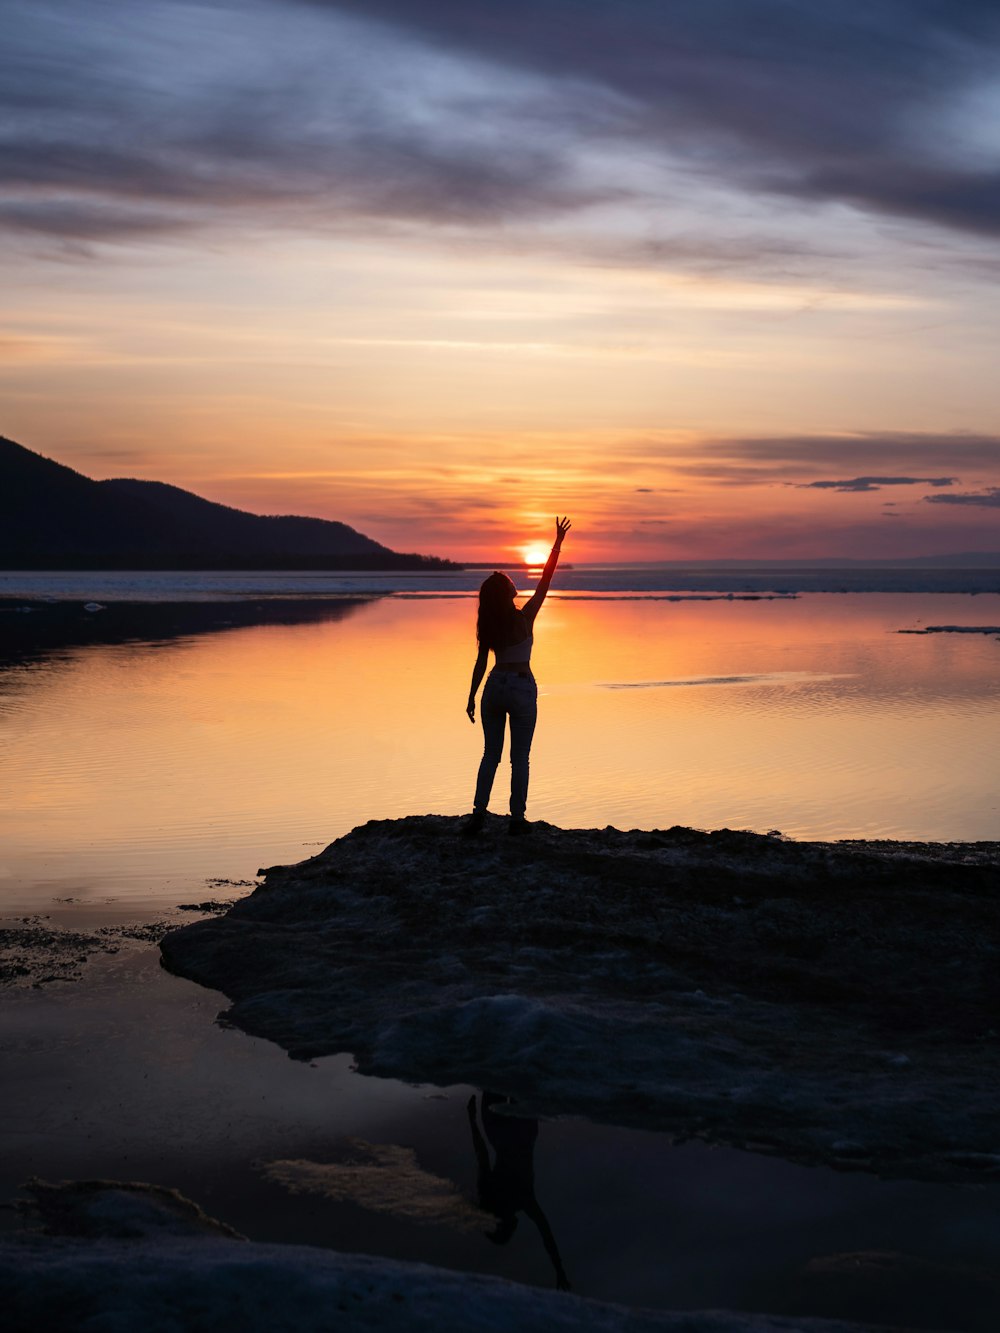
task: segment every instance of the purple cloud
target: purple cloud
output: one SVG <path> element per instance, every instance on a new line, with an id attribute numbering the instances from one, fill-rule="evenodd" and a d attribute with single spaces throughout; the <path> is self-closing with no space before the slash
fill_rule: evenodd
<path id="1" fill-rule="evenodd" d="M 982 491 L 945 495 L 925 496 L 925 501 L 932 503 L 943 503 L 957 505 L 966 505 L 990 508 L 1000 508 L 1000 487 L 989 487 Z"/>
<path id="2" fill-rule="evenodd" d="M 87 239 L 190 226 L 216 216 L 286 208 L 313 223 L 346 217 L 470 226 L 577 211 L 622 196 L 616 175 L 578 177 L 574 164 L 595 142 L 676 164 L 749 194 L 834 202 L 981 235 L 1000 235 L 1000 170 L 946 115 L 993 75 L 990 59 L 1000 36 L 1000 10 L 986 0 L 847 0 L 825 5 L 759 0 L 504 0 L 504 4 L 448 0 L 249 0 L 237 6 L 218 0 L 138 5 L 119 0 L 88 6 L 84 22 L 75 0 L 8 0 L 0 59 L 0 171 L 6 191 L 0 227 Z"/>
<path id="3" fill-rule="evenodd" d="M 947 487 L 955 484 L 958 478 L 950 477 L 871 476 L 861 476 L 844 480 L 821 480 L 805 483 L 798 483 L 798 488 L 821 489 L 854 493 L 875 491 L 887 486 L 914 485 L 927 485 L 937 488 Z"/>

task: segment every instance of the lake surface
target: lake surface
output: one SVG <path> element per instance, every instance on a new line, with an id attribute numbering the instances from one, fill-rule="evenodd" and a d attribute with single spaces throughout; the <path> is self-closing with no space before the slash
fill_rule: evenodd
<path id="1" fill-rule="evenodd" d="M 474 574 L 435 581 L 346 579 L 290 588 L 288 576 L 116 576 L 20 576 L 0 594 L 95 597 L 106 609 L 0 612 L 0 733 L 5 783 L 0 819 L 0 916 L 36 915 L 83 927 L 152 915 L 182 921 L 175 904 L 248 891 L 212 880 L 251 881 L 259 866 L 300 860 L 367 819 L 468 810 L 482 738 L 463 713 L 474 655 Z M 541 612 L 534 664 L 541 693 L 528 816 L 570 826 L 776 828 L 797 838 L 997 839 L 1000 826 L 1000 644 L 995 633 L 899 633 L 934 626 L 1000 626 L 1000 598 L 985 577 L 975 596 L 953 592 L 809 592 L 762 601 L 775 579 L 732 587 L 664 587 L 663 576 L 575 573 Z M 464 1112 L 471 1088 L 416 1088 L 354 1075 L 348 1056 L 296 1065 L 274 1047 L 212 1024 L 225 999 L 161 972 L 153 949 L 138 946 L 85 964 L 83 981 L 6 994 L 0 1017 L 0 1076 L 17 1091 L 0 1112 L 8 1152 L 0 1162 L 0 1196 L 8 1198 L 26 1176 L 138 1178 L 176 1187 L 248 1235 L 421 1259 L 552 1285 L 551 1264 L 526 1218 L 508 1247 L 442 1226 L 422 1226 L 361 1203 L 287 1192 L 266 1170 L 274 1161 L 337 1162 L 350 1138 L 413 1148 L 421 1168 L 475 1198 L 475 1165 Z M 840 1315 L 927 1327 L 994 1328 L 996 1309 L 968 1273 L 993 1267 L 1000 1244 L 998 1188 L 966 1190 L 809 1169 L 748 1153 L 671 1145 L 661 1136 L 565 1121 L 542 1124 L 536 1154 L 537 1190 L 576 1290 L 625 1303 Z M 862 1250 L 908 1257 L 862 1280 L 832 1257 Z M 120 602 L 142 595 L 158 603 L 151 611 Z M 502 766 L 492 808 L 506 807 Z"/>
<path id="2" fill-rule="evenodd" d="M 130 642 L 100 642 L 119 606 L 76 616 L 97 639 L 81 644 L 74 621 L 54 643 L 11 660 L 0 672 L 0 716 L 6 791 L 0 818 L 0 906 L 28 910 L 56 896 L 173 901 L 179 880 L 252 877 L 260 866 L 297 860 L 367 819 L 469 809 L 482 739 L 463 712 L 475 650 L 472 594 L 423 592 L 282 603 L 283 622 L 225 624 L 275 613 L 271 602 L 216 606 L 210 630 L 173 608 L 155 608 Z M 568 826 L 747 828 L 805 838 L 991 839 L 1000 832 L 1000 634 L 903 634 L 927 626 L 1000 624 L 1000 596 L 928 593 L 808 594 L 782 600 L 651 600 L 648 594 L 578 592 L 550 597 L 538 623 L 534 666 L 539 685 L 539 723 L 533 748 L 529 816 Z M 505 771 L 500 767 L 492 808 L 506 809 Z M 33 612 L 3 614 L 23 637 Z"/>

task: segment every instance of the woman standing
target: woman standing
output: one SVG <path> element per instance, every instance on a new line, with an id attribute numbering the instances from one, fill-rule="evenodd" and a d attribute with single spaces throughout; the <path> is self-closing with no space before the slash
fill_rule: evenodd
<path id="1" fill-rule="evenodd" d="M 510 718 L 511 816 L 508 832 L 515 835 L 528 831 L 525 815 L 529 773 L 529 753 L 537 715 L 537 688 L 530 666 L 534 622 L 546 596 L 558 562 L 562 542 L 571 525 L 568 518 L 557 518 L 555 541 L 534 593 L 522 609 L 516 606 L 517 589 L 509 577 L 496 570 L 480 588 L 477 627 L 478 654 L 473 671 L 466 714 L 475 722 L 475 698 L 486 671 L 489 651 L 494 651 L 495 663 L 482 693 L 481 716 L 484 735 L 484 751 L 478 773 L 473 811 L 463 825 L 463 833 L 475 834 L 482 828 L 496 771 L 502 754 L 506 718 Z"/>

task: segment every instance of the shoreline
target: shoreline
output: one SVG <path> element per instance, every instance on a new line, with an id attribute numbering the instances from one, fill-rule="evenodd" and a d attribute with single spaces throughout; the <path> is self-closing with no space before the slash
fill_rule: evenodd
<path id="1" fill-rule="evenodd" d="M 260 877 L 306 865 L 318 858 L 308 857 L 292 866 L 259 870 L 257 880 L 221 878 L 193 881 L 185 903 L 165 894 L 102 899 L 68 896 L 10 902 L 0 910 L 0 985 L 33 985 L 84 979 L 79 969 L 90 957 L 115 951 L 114 942 L 129 940 L 157 946 L 165 934 L 200 919 L 223 916 L 260 886 Z M 779 837 L 783 843 L 847 852 L 870 853 L 880 857 L 1000 868 L 1000 840 L 929 840 L 882 838 L 797 839 L 738 829 L 734 834 L 752 839 Z M 566 828 L 565 833 L 641 834 L 652 838 L 670 836 L 662 830 L 627 830 L 609 825 L 606 829 Z M 325 856 L 332 846 L 368 826 L 359 825 L 330 844 L 319 856 Z M 713 833 L 687 828 L 684 834 L 711 838 Z M 539 820 L 539 827 L 554 828 Z"/>
<path id="2" fill-rule="evenodd" d="M 463 840 L 454 816 L 413 816 L 363 825 L 311 859 L 266 871 L 262 885 L 223 915 L 168 933 L 159 945 L 167 969 L 227 994 L 226 1023 L 278 1043 L 296 1060 L 349 1051 L 362 1072 L 412 1081 L 492 1087 L 542 1115 L 571 1114 L 773 1153 L 793 1160 L 925 1180 L 1000 1179 L 994 1112 L 1000 1090 L 1000 1035 L 994 1027 L 1000 942 L 995 896 L 1000 883 L 1000 843 L 794 843 L 781 837 L 722 830 L 565 830 L 541 823 L 511 845 L 499 816 L 488 817 L 485 837 Z"/>
<path id="3" fill-rule="evenodd" d="M 144 570 L 119 569 L 0 571 L 0 605 L 57 600 L 157 602 L 206 600 L 224 602 L 277 598 L 292 600 L 411 591 L 476 593 L 484 570 L 499 566 L 530 579 L 539 569 L 517 561 L 500 561 L 493 565 L 466 564 L 430 568 L 300 569 L 264 568 Z M 1000 567 L 846 566 L 626 566 L 562 564 L 553 595 L 691 594 L 740 595 L 869 594 L 987 596 L 1000 594 Z"/>
<path id="4" fill-rule="evenodd" d="M 401 1263 L 416 1240 L 401 1247 L 376 1235 L 354 1203 L 338 1205 L 319 1195 L 296 1204 L 253 1163 L 278 1158 L 286 1173 L 334 1171 L 352 1141 L 338 1135 L 359 1134 L 376 1143 L 417 1146 L 420 1164 L 474 1198 L 460 1160 L 440 1157 L 421 1126 L 434 1123 L 452 1151 L 471 1158 L 464 1127 L 462 1087 L 442 1086 L 441 1061 L 456 1057 L 442 1046 L 436 1024 L 420 1018 L 423 984 L 440 1019 L 456 999 L 456 966 L 503 983 L 494 1005 L 480 1005 L 477 1022 L 461 1022 L 459 1060 L 478 1071 L 488 1087 L 489 1062 L 512 1033 L 509 1053 L 534 1081 L 539 1069 L 552 1082 L 521 1098 L 518 1113 L 544 1117 L 540 1152 L 542 1198 L 552 1215 L 575 1289 L 594 1292 L 586 1267 L 588 1226 L 581 1232 L 568 1224 L 570 1214 L 591 1207 L 600 1219 L 610 1183 L 600 1165 L 614 1144 L 636 1167 L 635 1189 L 660 1190 L 655 1202 L 680 1224 L 690 1208 L 748 1189 L 757 1202 L 743 1222 L 776 1243 L 787 1218 L 783 1189 L 811 1200 L 800 1225 L 827 1209 L 832 1217 L 850 1199 L 857 1215 L 878 1207 L 888 1217 L 923 1199 L 919 1206 L 954 1219 L 978 1218 L 994 1197 L 999 1176 L 988 1161 L 964 1156 L 945 1161 L 943 1173 L 914 1170 L 898 1157 L 893 1161 L 863 1157 L 857 1150 L 865 1144 L 844 1136 L 822 1153 L 797 1149 L 787 1132 L 809 1107 L 789 1106 L 770 1136 L 751 1137 L 758 1113 L 749 1065 L 729 1098 L 728 1120 L 713 1107 L 705 1079 L 695 1086 L 694 1072 L 738 1054 L 740 1042 L 778 1039 L 769 1050 L 789 1088 L 797 1087 L 819 1030 L 831 1037 L 821 1065 L 839 1098 L 842 1123 L 860 1108 L 843 1100 L 849 1093 L 833 1029 L 816 1023 L 789 1042 L 790 1027 L 773 1025 L 782 1016 L 781 992 L 790 1004 L 788 973 L 777 978 L 779 993 L 762 994 L 774 980 L 773 965 L 814 971 L 822 979 L 824 964 L 817 941 L 827 920 L 823 904 L 842 899 L 841 924 L 864 915 L 866 895 L 845 869 L 851 864 L 877 876 L 868 882 L 873 893 L 881 886 L 898 909 L 908 898 L 923 898 L 922 917 L 936 921 L 942 893 L 956 906 L 991 893 L 999 844 L 861 840 L 811 844 L 724 830 L 562 830 L 535 826 L 539 837 L 508 841 L 499 816 L 480 843 L 450 836 L 458 822 L 441 815 L 363 825 L 315 857 L 272 871 L 256 893 L 176 934 L 211 937 L 216 928 L 259 934 L 260 953 L 245 942 L 237 950 L 243 962 L 267 969 L 269 957 L 286 949 L 275 930 L 291 935 L 287 945 L 300 952 L 304 938 L 322 937 L 319 959 L 322 973 L 367 972 L 370 984 L 392 993 L 383 1015 L 396 1037 L 382 1042 L 382 1058 L 416 1039 L 420 1061 L 436 1052 L 439 1067 L 415 1086 L 389 1082 L 362 1049 L 359 1072 L 350 1072 L 348 1056 L 287 1060 L 288 1041 L 254 1041 L 243 1015 L 226 1010 L 215 1025 L 210 1020 L 225 998 L 154 967 L 150 946 L 137 938 L 124 945 L 120 957 L 100 955 L 93 972 L 107 1021 L 117 1029 L 127 1016 L 139 1046 L 114 1047 L 99 1057 L 108 1073 L 131 1050 L 134 1059 L 147 1047 L 160 1072 L 139 1062 L 114 1096 L 137 1123 L 122 1140 L 126 1173 L 94 1169 L 93 1126 L 84 1130 L 83 1157 L 93 1175 L 104 1174 L 106 1184 L 91 1193 L 96 1230 L 85 1219 L 69 1238 L 30 1230 L 0 1240 L 0 1285 L 26 1328 L 39 1311 L 59 1329 L 57 1300 L 102 1302 L 104 1291 L 130 1301 L 152 1275 L 161 1274 L 165 1291 L 197 1290 L 202 1309 L 231 1310 L 227 1275 L 234 1265 L 266 1266 L 283 1292 L 293 1291 L 301 1302 L 300 1328 L 323 1319 L 330 1291 L 353 1291 L 361 1279 L 379 1291 L 395 1291 L 406 1300 L 385 1306 L 385 1325 L 396 1328 L 400 1312 L 430 1303 L 438 1329 L 475 1327 L 469 1322 L 469 1303 L 488 1290 L 491 1310 L 514 1310 L 520 1327 L 532 1312 L 540 1327 L 556 1327 L 564 1314 L 574 1327 L 698 1330 L 698 1333 L 792 1333 L 792 1330 L 860 1331 L 884 1322 L 898 1327 L 985 1329 L 997 1299 L 996 1283 L 982 1257 L 960 1261 L 920 1245 L 919 1225 L 893 1230 L 894 1244 L 861 1241 L 861 1231 L 849 1220 L 841 1228 L 840 1248 L 823 1241 L 820 1231 L 803 1258 L 795 1280 L 802 1304 L 796 1309 L 775 1255 L 768 1258 L 769 1294 L 737 1307 L 746 1312 L 708 1313 L 724 1309 L 734 1298 L 677 1301 L 668 1283 L 657 1288 L 662 1311 L 640 1312 L 650 1301 L 637 1298 L 626 1282 L 611 1298 L 633 1308 L 612 1314 L 611 1307 L 519 1284 L 537 1281 L 543 1288 L 552 1278 L 526 1264 L 515 1269 L 518 1283 L 498 1282 L 475 1274 L 505 1271 L 480 1233 L 471 1235 L 485 1253 L 480 1261 L 458 1238 L 443 1250 L 439 1231 L 429 1233 L 416 1255 L 439 1267 Z M 661 1023 L 681 1024 L 685 1040 L 699 1049 L 688 1069 L 690 1085 L 702 1099 L 700 1126 L 666 1122 L 661 1116 L 655 1136 L 615 1126 L 637 1122 L 592 1105 L 588 1114 L 584 1101 L 595 1085 L 621 1082 L 622 1066 L 612 1057 L 636 1036 L 621 978 L 654 1020 L 639 1037 L 654 1042 Z M 78 1031 L 84 1015 L 95 1012 L 87 968 L 71 988 L 45 986 L 37 1000 L 26 994 L 15 1008 L 45 1033 Z M 205 1041 L 208 1064 L 195 1064 L 192 1088 L 156 1114 L 168 1124 L 180 1112 L 170 1157 L 141 1146 L 150 1108 L 182 1072 L 174 1062 L 191 1040 Z M 178 1235 L 173 1215 L 166 1222 L 157 1204 L 150 1216 L 142 1201 L 156 1195 L 159 1185 L 176 1189 L 253 1240 Z M 896 1044 L 884 1044 L 876 1071 L 883 1086 L 894 1083 L 906 1101 L 919 1074 L 922 1087 L 930 1071 L 914 1026 L 895 1028 Z M 225 1180 L 232 1195 L 219 1193 L 220 1178 L 199 1165 L 241 1106 L 264 1138 L 248 1135 L 247 1146 L 230 1160 Z M 686 977 L 683 986 L 665 984 L 665 969 L 701 937 L 700 953 L 712 942 L 716 985 L 706 975 Z M 763 951 L 767 966 L 739 981 L 741 998 L 735 1006 L 719 1003 L 729 995 L 731 964 Z M 727 1206 L 717 1219 L 722 1232 L 708 1244 L 714 1261 L 738 1269 L 733 1237 L 726 1238 Z M 860 1038 L 867 998 L 860 1009 L 846 995 L 833 996 L 833 1010 Z M 651 1129 L 656 1089 L 641 1083 L 623 1091 Z M 559 1209 L 554 1181 L 593 1175 L 589 1205 L 586 1186 Z M 438 888 L 428 901 L 419 892 L 401 893 L 400 866 L 427 884 L 432 871 Z M 656 931 L 667 919 L 649 911 L 631 925 L 628 899 L 669 911 L 670 932 L 657 939 Z M 404 1094 L 409 1117 L 390 1124 L 379 1115 L 386 1098 Z M 975 1072 L 954 1040 L 947 1047 L 943 1067 L 955 1065 L 967 1083 Z M 799 998 L 799 1023 L 829 1006 L 831 999 L 817 993 Z M 360 1121 L 339 1121 L 337 1107 L 350 1104 L 350 1084 L 364 1096 Z M 796 925 L 796 898 L 819 915 L 815 929 L 806 939 Z M 331 1275 L 338 1284 L 313 1297 L 304 1278 L 309 1269 Z M 387 916 L 400 916 L 408 943 L 408 957 L 398 958 Z M 583 885 L 597 875 L 612 900 L 613 920 Z M 58 1190 L 58 1201 L 69 1204 L 86 1177 L 79 1169 L 61 1172 L 75 1183 Z M 245 1199 L 253 1175 L 256 1207 L 262 1211 L 256 1224 L 248 1212 L 234 1211 L 234 1199 Z M 349 917 L 370 946 L 357 958 L 348 954 Z M 492 883 L 516 882 L 491 916 Z M 753 1006 L 765 1004 L 767 1024 L 740 1028 Z M 817 858 L 846 863 L 829 867 L 828 882 L 814 887 Z M 305 1250 L 293 1219 L 317 1216 Z M 747 949 L 732 951 L 732 932 L 726 928 L 735 912 Z M 434 917 L 435 896 L 448 903 L 446 939 Z M 85 1117 L 103 1116 L 106 1095 L 91 1107 L 81 1097 L 78 1108 Z M 203 1118 L 227 1087 L 220 1125 Z M 921 1308 L 948 1310 L 910 1323 L 900 1313 Z M 99 1229 L 126 1217 L 131 1240 Z M 656 893 L 656 874 L 670 864 L 673 882 Z M 923 875 L 921 883 L 904 889 L 899 876 Z M 476 1004 L 461 1001 L 466 1021 L 476 1019 Z M 141 1089 L 150 1106 L 129 1097 L 128 1088 Z M 939 938 L 939 955 L 950 960 L 949 940 Z M 685 1074 L 675 1063 L 675 1101 Z M 52 1305 L 33 1304 L 52 1285 Z M 303 1095 L 314 1107 L 298 1124 Z M 780 885 L 794 879 L 796 891 L 782 898 Z M 39 1226 L 39 1217 L 24 1214 L 21 1227 Z M 900 972 L 881 971 L 884 990 Z M 734 905 L 733 878 L 743 878 L 737 895 L 745 900 Z M 125 993 L 112 986 L 113 977 L 129 979 Z M 854 1063 L 865 1058 L 862 1042 L 850 1053 Z M 576 921 L 577 934 L 560 939 L 568 922 Z M 342 1253 L 365 1248 L 379 1259 Z M 962 977 L 948 991 L 961 1001 Z M 312 989 L 313 1002 L 325 1003 L 322 987 Z M 262 1094 L 283 1099 L 270 1111 Z M 158 1006 L 146 1009 L 152 983 Z M 210 1067 L 214 1072 L 207 1088 L 198 1087 Z M 617 862 L 619 875 L 610 881 L 605 872 Z M 438 962 L 418 967 L 419 953 Z M 948 887 L 956 871 L 965 887 Z M 233 1079 L 251 1077 L 245 1087 L 232 1087 Z M 725 1291 L 741 1291 L 736 1275 Z M 562 1160 L 559 1177 L 551 1175 L 553 1163 Z M 858 1182 L 843 1193 L 837 1182 Z M 365 1304 L 365 1316 L 374 1315 L 376 1304 Z M 534 863 L 539 876 L 525 884 Z M 186 915 L 175 908 L 173 925 Z M 113 1124 L 102 1131 L 111 1143 Z M 951 1183 L 911 1184 L 916 1179 Z M 444 941 L 445 952 L 436 953 L 436 942 Z M 324 1026 L 330 1013 L 316 1012 Z"/>

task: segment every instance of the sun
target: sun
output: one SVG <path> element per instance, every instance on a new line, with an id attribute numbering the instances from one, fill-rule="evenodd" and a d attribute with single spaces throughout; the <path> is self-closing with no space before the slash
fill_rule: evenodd
<path id="1" fill-rule="evenodd" d="M 549 553 L 548 549 L 544 544 L 535 542 L 527 544 L 521 548 L 521 554 L 525 563 L 530 566 L 541 566 L 545 564 Z"/>

